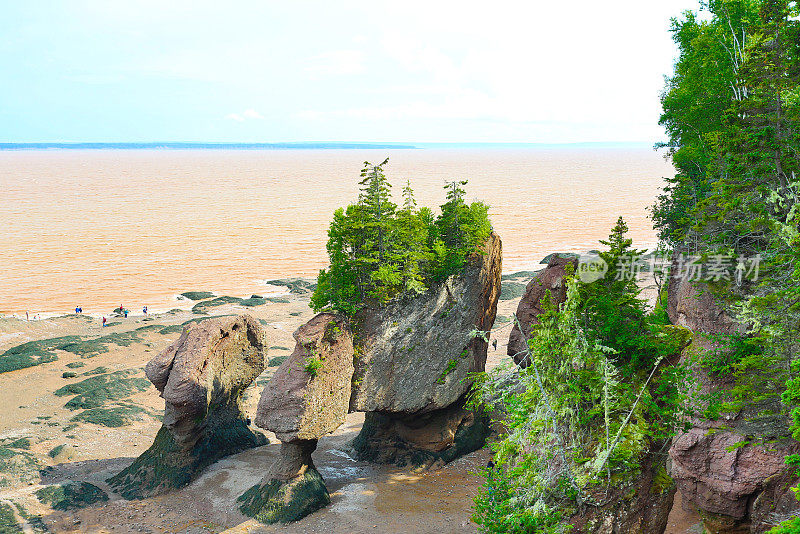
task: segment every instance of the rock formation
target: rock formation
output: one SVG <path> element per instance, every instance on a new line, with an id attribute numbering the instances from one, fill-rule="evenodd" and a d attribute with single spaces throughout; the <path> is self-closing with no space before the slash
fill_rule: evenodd
<path id="1" fill-rule="evenodd" d="M 550 291 L 551 301 L 556 306 L 566 301 L 566 287 L 563 282 L 567 265 L 571 264 L 574 268 L 577 264 L 576 254 L 552 254 L 544 258 L 549 261 L 546 268 L 538 273 L 528 284 L 524 294 L 519 303 L 516 315 L 527 336 L 532 325 L 537 323 L 537 318 L 543 311 L 543 299 L 547 291 Z M 524 338 L 518 326 L 515 324 L 511 332 L 507 347 L 507 353 L 519 365 L 526 368 L 528 363 L 524 362 L 526 345 Z"/>
<path id="2" fill-rule="evenodd" d="M 494 323 L 501 286 L 502 245 L 499 237 L 492 233 L 480 251 L 471 255 L 462 271 L 418 296 L 397 302 L 379 310 L 364 310 L 355 318 L 360 339 L 356 355 L 354 382 L 350 410 L 367 412 L 365 426 L 353 444 L 360 458 L 402 464 L 427 464 L 445 462 L 482 446 L 488 428 L 484 416 L 464 410 L 464 398 L 471 385 L 468 374 L 485 370 L 488 341 L 480 332 L 489 332 Z"/>
<path id="3" fill-rule="evenodd" d="M 482 446 L 488 430 L 486 418 L 465 408 L 465 397 L 471 385 L 467 374 L 485 369 L 488 332 L 493 327 L 501 281 L 501 241 L 493 233 L 480 251 L 471 255 L 462 271 L 420 295 L 405 298 L 380 309 L 362 310 L 352 322 L 358 335 L 356 346 L 347 320 L 322 312 L 295 332 L 296 347 L 265 388 L 259 404 L 256 425 L 274 432 L 282 442 L 280 458 L 271 466 L 263 480 L 239 498 L 241 512 L 266 523 L 294 521 L 326 505 L 331 500 L 321 477 L 314 467 L 311 455 L 319 438 L 341 426 L 348 411 L 367 411 L 362 433 L 353 441 L 358 457 L 375 461 L 419 465 L 446 462 Z"/>
<path id="4" fill-rule="evenodd" d="M 698 415 L 691 419 L 691 428 L 675 437 L 669 452 L 672 463 L 672 476 L 685 500 L 699 510 L 708 532 L 729 534 L 752 532 L 764 532 L 774 525 L 773 513 L 786 513 L 800 508 L 789 487 L 798 481 L 793 469 L 785 465 L 784 456 L 798 452 L 796 442 L 788 439 L 788 419 L 782 412 L 779 399 L 775 398 L 711 419 Z M 701 398 L 729 389 L 732 384 L 731 377 L 716 377 L 694 361 L 704 354 L 719 347 L 711 334 L 741 334 L 745 329 L 733 320 L 703 283 L 674 278 L 669 283 L 668 313 L 673 323 L 683 325 L 695 332 L 694 342 L 683 352 L 682 361 L 690 366 L 693 377 L 700 389 Z"/>
<path id="5" fill-rule="evenodd" d="M 294 333 L 296 344 L 295 350 L 279 367 L 262 393 L 256 418 L 256 424 L 275 433 L 282 442 L 280 458 L 270 467 L 264 479 L 239 498 L 241 512 L 266 523 L 295 521 L 328 504 L 330 497 L 321 477 L 314 467 L 311 455 L 316 448 L 319 438 L 334 431 L 343 423 L 349 409 L 353 371 L 353 339 L 346 322 L 332 314 L 322 313 L 313 318 Z"/>
<path id="6" fill-rule="evenodd" d="M 128 467 L 108 481 L 112 488 L 126 498 L 144 498 L 187 485 L 199 475 L 203 469 L 223 457 L 268 443 L 264 436 L 249 429 L 249 421 L 241 410 L 242 393 L 263 370 L 267 349 L 261 325 L 249 315 L 236 317 L 221 317 L 187 325 L 178 340 L 148 363 L 145 370 L 147 376 L 160 392 L 165 401 L 164 422 L 152 446 Z"/>

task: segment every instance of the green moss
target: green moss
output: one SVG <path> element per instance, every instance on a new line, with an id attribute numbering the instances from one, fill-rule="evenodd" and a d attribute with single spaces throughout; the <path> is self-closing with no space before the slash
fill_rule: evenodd
<path id="1" fill-rule="evenodd" d="M 71 410 L 94 408 L 100 407 L 111 401 L 117 401 L 129 397 L 135 393 L 149 389 L 151 383 L 145 378 L 125 378 L 129 375 L 136 372 L 135 370 L 123 370 L 117 372 L 90 377 L 82 381 L 64 386 L 53 393 L 57 396 L 77 395 L 66 403 L 65 407 Z"/>
<path id="2" fill-rule="evenodd" d="M 530 279 L 537 275 L 538 271 L 520 271 L 518 272 L 512 273 L 500 276 L 502 281 L 521 279 Z"/>
<path id="3" fill-rule="evenodd" d="M 65 511 L 80 509 L 99 502 L 104 502 L 109 500 L 108 495 L 98 487 L 86 482 L 68 482 L 64 484 L 48 486 L 39 490 L 35 493 L 40 502 L 50 505 L 54 510 Z"/>
<path id="4" fill-rule="evenodd" d="M 4 502 L 0 502 L 0 533 L 5 534 L 23 533 L 24 532 L 20 525 L 17 523 L 13 508 Z"/>
<path id="5" fill-rule="evenodd" d="M 250 448 L 265 445 L 269 442 L 262 434 L 252 432 L 245 421 L 240 418 L 233 421 L 226 421 L 224 425 L 215 425 L 214 421 L 209 421 L 210 425 L 192 449 L 187 451 L 177 443 L 169 430 L 162 426 L 157 435 L 152 446 L 140 456 L 128 467 L 107 481 L 115 491 L 127 499 L 140 499 L 186 486 L 200 474 L 205 468 L 223 457 L 241 452 Z"/>
<path id="6" fill-rule="evenodd" d="M 437 380 L 437 384 L 443 384 L 447 376 L 458 367 L 458 360 L 450 359 L 447 366 Z"/>
<path id="7" fill-rule="evenodd" d="M 29 438 L 21 438 L 4 445 L 5 447 L 29 450 L 31 445 Z"/>
<path id="8" fill-rule="evenodd" d="M 674 486 L 674 482 L 667 472 L 664 465 L 659 465 L 655 470 L 653 481 L 651 487 L 651 492 L 659 495 L 671 490 Z"/>
<path id="9" fill-rule="evenodd" d="M 55 458 L 64 448 L 66 444 L 62 444 L 55 447 L 51 450 L 47 453 L 51 458 Z"/>
<path id="10" fill-rule="evenodd" d="M 76 422 L 84 422 L 113 428 L 125 426 L 138 419 L 147 412 L 139 406 L 131 405 L 118 405 L 109 408 L 103 407 L 93 408 L 85 410 L 72 418 L 71 421 Z"/>
<path id="11" fill-rule="evenodd" d="M 85 362 L 77 361 L 79 362 L 73 362 L 65 364 L 67 368 L 73 369 L 80 368 L 85 366 Z"/>
<path id="12" fill-rule="evenodd" d="M 34 455 L 26 449 L 29 444 L 26 439 L 25 442 L 18 444 L 18 448 L 13 448 L 8 445 L 0 446 L 0 472 L 6 475 L 13 485 L 22 484 L 35 481 L 38 477 L 39 462 Z"/>
<path id="13" fill-rule="evenodd" d="M 248 307 L 252 307 L 264 305 L 267 303 L 267 300 L 263 298 L 251 298 L 246 299 L 242 299 L 239 304 Z"/>
<path id="14" fill-rule="evenodd" d="M 207 314 L 209 309 L 215 307 L 231 304 L 249 307 L 264 305 L 269 300 L 262 298 L 253 298 L 243 299 L 235 297 L 224 296 L 200 302 L 192 307 L 192 312 L 196 314 Z"/>
<path id="15" fill-rule="evenodd" d="M 71 423 L 66 425 L 62 428 L 62 432 L 67 432 L 77 427 L 79 425 L 76 423 Z"/>
<path id="16" fill-rule="evenodd" d="M 69 378 L 73 378 L 77 377 L 77 374 L 73 372 L 65 372 L 63 373 L 62 374 L 62 378 L 68 379 Z"/>
<path id="17" fill-rule="evenodd" d="M 89 376 L 107 373 L 110 371 L 106 368 L 107 367 L 101 366 L 89 371 L 85 372 L 84 371 L 83 376 Z"/>
<path id="18" fill-rule="evenodd" d="M 323 367 L 323 363 L 318 357 L 313 356 L 306 358 L 304 368 L 307 373 L 313 377 L 316 377 L 318 372 Z"/>
<path id="19" fill-rule="evenodd" d="M 190 291 L 188 292 L 181 293 L 181 296 L 193 301 L 198 301 L 212 298 L 215 296 L 213 293 L 206 291 Z"/>
<path id="20" fill-rule="evenodd" d="M 501 293 L 499 299 L 502 300 L 511 300 L 522 297 L 525 294 L 526 284 L 519 283 L 513 282 L 504 282 L 501 286 Z"/>
<path id="21" fill-rule="evenodd" d="M 67 350 L 66 348 L 74 343 L 82 341 L 79 336 L 65 336 L 61 337 L 28 342 L 11 348 L 0 354 L 0 373 L 10 372 L 20 369 L 52 362 L 57 360 L 56 350 Z"/>
<path id="22" fill-rule="evenodd" d="M 316 288 L 317 284 L 309 281 L 297 278 L 289 278 L 285 279 L 276 279 L 265 282 L 270 285 L 287 287 L 291 294 L 305 294 L 309 292 L 313 292 Z"/>
<path id="23" fill-rule="evenodd" d="M 280 523 L 284 524 L 297 521 L 329 504 L 330 498 L 328 491 L 321 476 L 313 467 L 309 467 L 304 474 L 289 481 L 273 480 L 264 485 L 257 484 L 249 489 L 236 500 L 241 503 L 239 508 L 243 514 L 266 524 Z"/>
<path id="24" fill-rule="evenodd" d="M 302 314 L 302 312 L 290 312 L 289 315 L 292 316 L 301 316 Z"/>
<path id="25" fill-rule="evenodd" d="M 270 358 L 268 363 L 268 367 L 275 367 L 279 366 L 286 360 L 288 356 L 279 356 L 271 358 Z"/>
<path id="26" fill-rule="evenodd" d="M 271 346 L 270 345 L 269 350 L 282 350 L 287 351 L 292 350 L 288 347 L 280 346 Z"/>
<path id="27" fill-rule="evenodd" d="M 210 308 L 216 307 L 228 304 L 236 304 L 240 303 L 242 299 L 235 297 L 230 297 L 225 296 L 221 297 L 218 297 L 211 300 L 204 301 L 194 305 L 191 311 L 196 314 L 208 314 L 209 307 Z"/>

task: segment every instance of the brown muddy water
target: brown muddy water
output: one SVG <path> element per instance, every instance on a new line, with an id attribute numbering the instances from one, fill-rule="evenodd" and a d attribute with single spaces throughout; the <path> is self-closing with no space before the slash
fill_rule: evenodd
<path id="1" fill-rule="evenodd" d="M 356 200 L 361 163 L 391 158 L 386 170 L 397 194 L 409 178 L 421 205 L 438 206 L 444 202 L 444 181 L 468 178 L 467 197 L 488 202 L 494 227 L 503 239 L 505 272 L 532 268 L 552 250 L 582 251 L 597 247 L 597 240 L 606 236 L 619 214 L 626 218 L 639 248 L 655 243 L 655 235 L 646 212 L 672 168 L 660 154 L 648 149 L 559 148 L 555 149 L 505 149 L 182 151 L 168 150 L 0 151 L 0 313 L 68 312 L 81 305 L 89 313 L 106 313 L 121 304 L 136 312 L 146 305 L 155 311 L 177 307 L 176 294 L 189 290 L 211 290 L 221 295 L 244 296 L 274 292 L 263 281 L 287 275 L 314 275 L 327 264 L 325 247 L 327 227 L 334 209 Z"/>

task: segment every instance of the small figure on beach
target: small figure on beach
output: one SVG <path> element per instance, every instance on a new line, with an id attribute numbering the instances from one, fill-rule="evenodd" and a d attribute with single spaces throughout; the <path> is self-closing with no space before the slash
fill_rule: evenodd
<path id="1" fill-rule="evenodd" d="M 124 311 L 124 317 L 127 318 L 128 316 L 128 311 L 126 308 Z"/>
<path id="2" fill-rule="evenodd" d="M 29 321 L 29 315 L 27 310 L 25 313 L 26 317 L 26 321 Z"/>
<path id="3" fill-rule="evenodd" d="M 120 314 L 122 314 L 124 310 L 123 306 L 124 305 L 120 304 L 119 311 Z"/>
<path id="4" fill-rule="evenodd" d="M 145 306 L 143 306 L 143 314 L 146 316 L 148 313 L 148 308 L 145 304 Z"/>
<path id="5" fill-rule="evenodd" d="M 82 307 L 79 307 L 78 309 L 78 313 L 81 314 L 83 313 Z"/>
<path id="6" fill-rule="evenodd" d="M 106 317 L 103 317 L 102 320 L 102 327 L 105 327 L 106 325 L 107 320 Z"/>

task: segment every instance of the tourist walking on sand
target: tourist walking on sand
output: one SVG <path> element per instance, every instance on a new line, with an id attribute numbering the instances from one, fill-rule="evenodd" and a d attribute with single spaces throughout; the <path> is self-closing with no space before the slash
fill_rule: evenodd
<path id="1" fill-rule="evenodd" d="M 126 308 L 124 311 L 124 317 L 127 318 L 128 316 L 128 311 Z"/>
<path id="2" fill-rule="evenodd" d="M 26 321 L 29 321 L 29 316 L 28 311 L 24 312 L 26 313 Z"/>
<path id="3" fill-rule="evenodd" d="M 146 316 L 148 312 L 148 309 L 146 305 L 144 306 L 143 307 L 143 314 Z"/>
<path id="4" fill-rule="evenodd" d="M 107 320 L 106 317 L 103 317 L 102 320 L 102 327 L 105 327 L 106 325 Z"/>

